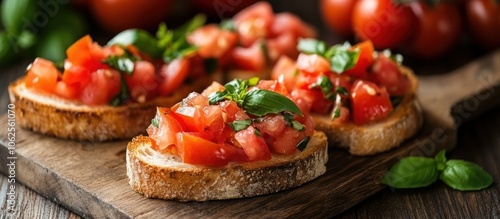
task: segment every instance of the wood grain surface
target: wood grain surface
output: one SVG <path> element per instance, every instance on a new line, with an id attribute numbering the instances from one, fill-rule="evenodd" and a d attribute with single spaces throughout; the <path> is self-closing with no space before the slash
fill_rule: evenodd
<path id="1" fill-rule="evenodd" d="M 120 218 L 124 217 L 147 218 L 168 216 L 174 218 L 192 217 L 201 218 L 215 217 L 232 218 L 246 218 L 250 216 L 257 216 L 277 218 L 298 215 L 302 217 L 329 217 L 340 213 L 386 188 L 378 183 L 388 168 L 401 157 L 409 155 L 420 155 L 431 156 L 444 147 L 450 149 L 454 146 L 456 135 L 456 127 L 449 115 L 450 109 L 457 106 L 456 102 L 469 97 L 462 107 L 466 113 L 456 111 L 463 117 L 455 117 L 466 121 L 476 112 L 497 104 L 486 104 L 497 94 L 495 85 L 499 83 L 500 50 L 447 75 L 422 77 L 419 93 L 425 113 L 424 127 L 416 137 L 404 143 L 402 147 L 379 155 L 366 157 L 357 157 L 349 155 L 344 151 L 335 149 L 330 151 L 326 174 L 319 178 L 298 188 L 274 194 L 244 199 L 198 203 L 184 203 L 151 199 L 147 199 L 136 193 L 128 186 L 124 160 L 126 141 L 120 142 L 94 143 L 61 140 L 33 133 L 18 127 L 16 134 L 17 171 L 16 180 L 84 217 L 99 218 Z M 7 143 L 6 129 L 0 132 L 0 141 L 3 145 Z M 7 157 L 7 146 L 2 146 L 0 152 L 2 158 Z M 6 124 L 7 116 L 0 117 L 0 124 Z M 7 174 L 6 165 L 2 165 L 0 169 L 2 173 Z M 480 79 L 480 86 L 465 86 L 477 83 Z M 470 97 L 478 100 L 469 101 Z"/>

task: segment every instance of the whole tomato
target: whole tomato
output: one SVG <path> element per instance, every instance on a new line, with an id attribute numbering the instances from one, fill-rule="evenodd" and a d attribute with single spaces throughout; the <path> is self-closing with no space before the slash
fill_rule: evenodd
<path id="1" fill-rule="evenodd" d="M 461 31 L 461 18 L 459 9 L 456 4 L 449 2 L 442 2 L 435 5 L 429 5 L 423 2 L 415 2 L 410 5 L 418 21 L 417 29 L 410 45 L 410 51 L 417 56 L 424 58 L 435 58 L 442 55 L 450 50 L 457 42 L 460 37 Z"/>
<path id="2" fill-rule="evenodd" d="M 393 1 L 395 0 L 359 0 L 354 7 L 352 16 L 352 27 L 356 35 L 362 40 L 371 40 L 373 43 L 376 49 L 394 48 L 401 45 L 406 42 L 413 33 L 416 21 L 416 19 L 410 7 L 406 5 L 396 5 Z"/>
<path id="3" fill-rule="evenodd" d="M 500 47 L 500 2 L 493 0 L 469 0 L 466 5 L 466 13 L 471 34 L 475 38 L 477 43 L 487 50 L 492 50 L 492 49 Z"/>
<path id="4" fill-rule="evenodd" d="M 134 0 L 91 0 L 90 5 L 90 9 L 92 14 L 100 26 L 111 33 L 117 33 L 126 29 L 133 28 L 138 28 L 150 30 L 156 29 L 161 21 L 165 20 L 173 3 L 171 0 L 144 0 L 140 1 Z"/>
<path id="5" fill-rule="evenodd" d="M 190 5 L 193 10 L 199 13 L 203 13 L 213 19 L 219 19 L 221 20 L 225 18 L 230 18 L 238 12 L 247 7 L 257 2 L 259 0 L 190 0 Z"/>
<path id="6" fill-rule="evenodd" d="M 320 0 L 320 8 L 322 17 L 326 24 L 334 31 L 344 37 L 349 37 L 353 35 L 352 24 L 351 20 L 352 16 L 353 9 L 355 4 L 358 0 Z"/>

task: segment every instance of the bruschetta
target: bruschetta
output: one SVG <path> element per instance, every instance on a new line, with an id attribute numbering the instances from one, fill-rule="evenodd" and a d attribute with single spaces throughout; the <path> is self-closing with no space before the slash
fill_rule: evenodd
<path id="1" fill-rule="evenodd" d="M 327 140 L 324 133 L 314 130 L 313 120 L 306 108 L 295 103 L 296 99 L 292 98 L 280 82 L 253 78 L 248 80 L 234 80 L 223 86 L 216 82 L 201 93 L 193 92 L 180 102 L 169 108 L 159 108 L 147 131 L 150 136 L 138 136 L 128 144 L 126 153 L 127 171 L 130 187 L 147 197 L 185 201 L 201 201 L 240 198 L 268 194 L 299 186 L 316 178 L 325 173 L 328 156 Z"/>
<path id="2" fill-rule="evenodd" d="M 398 146 L 404 141 L 416 134 L 422 125 L 423 119 L 420 105 L 416 97 L 418 82 L 417 78 L 410 69 L 401 65 L 401 57 L 397 55 L 391 55 L 389 51 L 377 52 L 370 41 L 365 41 L 353 46 L 346 44 L 329 47 L 323 42 L 313 39 L 303 39 L 298 43 L 298 48 L 301 52 L 296 61 L 284 56 L 279 60 L 272 72 L 272 78 L 284 83 L 293 96 L 306 97 L 306 101 L 311 109 L 317 130 L 325 131 L 331 146 L 347 148 L 352 155 L 371 155 L 389 150 Z"/>

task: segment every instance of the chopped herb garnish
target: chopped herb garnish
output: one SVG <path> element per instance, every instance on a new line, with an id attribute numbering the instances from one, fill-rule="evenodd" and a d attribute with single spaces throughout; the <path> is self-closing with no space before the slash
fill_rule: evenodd
<path id="1" fill-rule="evenodd" d="M 299 51 L 308 54 L 316 54 L 321 56 L 325 58 L 329 61 L 331 66 L 331 70 L 339 74 L 340 74 L 351 68 L 355 66 L 359 58 L 360 53 L 359 49 L 352 50 L 351 45 L 347 42 L 341 45 L 335 45 L 327 49 L 326 43 L 315 39 L 300 39 L 297 48 Z"/>
<path id="2" fill-rule="evenodd" d="M 238 132 L 247 128 L 252 124 L 252 120 L 251 119 L 247 119 L 245 120 L 235 120 L 234 122 L 228 123 L 231 128 L 236 132 Z"/>
<path id="3" fill-rule="evenodd" d="M 232 31 L 236 31 L 236 26 L 233 20 L 229 19 L 224 19 L 226 20 L 222 20 L 219 25 L 221 29 L 226 30 Z"/>
<path id="4" fill-rule="evenodd" d="M 336 118 L 340 117 L 341 107 L 342 103 L 341 102 L 341 97 L 339 93 L 337 93 L 336 96 L 333 111 L 332 109 L 332 114 L 331 118 L 332 120 Z"/>
<path id="5" fill-rule="evenodd" d="M 334 95 L 332 92 L 334 86 L 330 80 L 326 75 L 321 75 L 321 76 L 317 78 L 317 81 L 309 86 L 310 89 L 319 88 L 320 88 L 322 92 L 324 95 L 325 99 L 333 99 Z"/>
<path id="6" fill-rule="evenodd" d="M 294 119 L 294 115 L 289 113 L 282 113 L 283 116 L 286 123 L 285 124 L 295 130 L 300 131 L 304 131 L 306 127 L 299 122 L 295 120 Z"/>
<path id="7" fill-rule="evenodd" d="M 154 127 L 159 128 L 159 122 L 157 117 L 155 116 L 151 121 L 151 123 Z"/>
<path id="8" fill-rule="evenodd" d="M 262 135 L 259 129 L 255 128 L 254 129 L 254 134 L 260 137 L 262 137 Z"/>
<path id="9" fill-rule="evenodd" d="M 305 150 L 305 149 L 307 146 L 310 140 L 310 136 L 308 136 L 306 137 L 297 144 L 297 146 L 296 146 L 299 151 L 301 151 Z"/>

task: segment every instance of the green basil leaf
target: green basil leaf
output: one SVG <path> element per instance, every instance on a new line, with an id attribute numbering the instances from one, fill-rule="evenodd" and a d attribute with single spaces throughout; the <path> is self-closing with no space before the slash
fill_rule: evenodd
<path id="1" fill-rule="evenodd" d="M 304 53 L 309 54 L 317 54 L 322 56 L 326 53 L 327 49 L 327 47 L 326 43 L 323 42 L 315 39 L 310 38 L 306 38 L 304 39 L 300 39 L 297 46 L 297 50 Z"/>
<path id="2" fill-rule="evenodd" d="M 159 123 L 158 118 L 156 115 L 151 121 L 151 123 L 154 127 L 159 128 Z"/>
<path id="3" fill-rule="evenodd" d="M 262 137 L 262 135 L 259 129 L 255 128 L 254 129 L 254 134 L 258 136 L 258 137 Z"/>
<path id="4" fill-rule="evenodd" d="M 299 131 L 303 131 L 305 130 L 305 126 L 301 123 L 295 120 L 294 119 L 294 115 L 289 113 L 285 113 L 287 112 L 281 114 L 283 115 L 285 121 L 285 125 L 290 127 L 295 130 Z"/>
<path id="5" fill-rule="evenodd" d="M 334 86 L 330 80 L 326 75 L 321 75 L 321 76 L 317 78 L 317 81 L 309 86 L 309 89 L 320 88 L 322 92 L 326 99 L 330 99 L 330 98 L 332 95 L 332 91 Z"/>
<path id="6" fill-rule="evenodd" d="M 230 19 L 224 19 L 226 20 L 222 20 L 219 25 L 221 29 L 226 30 L 232 31 L 236 31 L 237 29 L 234 21 Z"/>
<path id="7" fill-rule="evenodd" d="M 340 117 L 342 103 L 341 101 L 342 99 L 339 93 L 337 93 L 336 96 L 334 106 L 332 113 L 331 119 L 333 120 L 334 119 Z"/>
<path id="8" fill-rule="evenodd" d="M 440 175 L 440 179 L 446 184 L 452 188 L 461 191 L 469 191 L 480 190 L 489 187 L 493 183 L 493 179 L 491 175 L 490 175 L 479 166 L 471 162 L 466 161 L 462 160 L 450 160 L 446 162 L 446 166 Z"/>
<path id="9" fill-rule="evenodd" d="M 351 68 L 355 66 L 359 57 L 360 52 L 358 51 L 350 51 L 350 50 L 343 47 L 336 47 L 334 50 L 333 55 L 330 57 L 329 61 L 330 59 L 331 70 L 340 74 Z"/>
<path id="10" fill-rule="evenodd" d="M 122 46 L 133 45 L 139 49 L 139 51 L 143 52 L 147 54 L 153 58 L 160 58 L 162 54 L 162 49 L 158 48 L 158 43 L 156 38 L 148 32 L 144 30 L 138 29 L 129 29 L 123 31 L 119 33 L 114 37 L 107 43 L 108 46 L 113 45 L 120 45 Z"/>
<path id="11" fill-rule="evenodd" d="M 392 166 L 380 182 L 382 183 L 395 188 L 415 188 L 428 186 L 437 180 L 439 174 L 436 168 L 435 160 L 431 158 L 421 157 L 407 157 L 402 159 Z"/>
<path id="12" fill-rule="evenodd" d="M 301 151 L 305 150 L 305 149 L 307 146 L 310 140 L 310 136 L 307 136 L 296 145 L 298 146 L 296 146 L 299 151 Z"/>
<path id="13" fill-rule="evenodd" d="M 243 109 L 245 109 L 247 113 L 257 116 L 263 116 L 270 113 L 279 113 L 285 111 L 287 111 L 303 116 L 302 112 L 300 110 L 294 102 L 288 98 L 280 94 L 268 90 L 254 89 L 247 93 L 242 105 Z"/>
<path id="14" fill-rule="evenodd" d="M 436 162 L 436 167 L 438 170 L 439 171 L 443 171 L 445 168 L 446 160 L 447 160 L 445 155 L 446 151 L 445 150 L 441 150 L 434 158 Z"/>
<path id="15" fill-rule="evenodd" d="M 120 80 L 121 84 L 120 89 L 120 93 L 119 93 L 114 97 L 113 97 L 109 103 L 109 105 L 114 106 L 119 106 L 123 104 L 130 99 L 129 90 L 126 82 L 125 77 L 122 72 L 122 74 L 120 74 Z"/>
<path id="16" fill-rule="evenodd" d="M 335 90 L 336 93 L 341 94 L 348 96 L 349 94 L 348 90 L 344 87 L 342 86 L 337 86 Z"/>
<path id="17" fill-rule="evenodd" d="M 248 79 L 248 86 L 255 86 L 259 83 L 260 79 L 261 78 L 255 77 L 251 77 L 253 78 Z M 244 88 L 247 89 L 247 87 Z"/>
<path id="18" fill-rule="evenodd" d="M 251 119 L 247 119 L 245 120 L 235 120 L 234 122 L 228 123 L 231 128 L 236 132 L 238 132 L 247 128 L 252 124 L 252 120 Z"/>
<path id="19" fill-rule="evenodd" d="M 208 97 L 210 106 L 218 103 L 224 100 L 227 93 L 226 91 L 217 91 L 219 92 L 215 92 L 211 93 Z"/>

